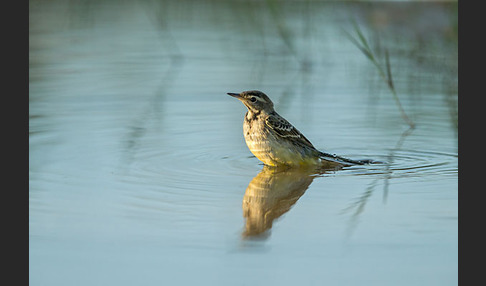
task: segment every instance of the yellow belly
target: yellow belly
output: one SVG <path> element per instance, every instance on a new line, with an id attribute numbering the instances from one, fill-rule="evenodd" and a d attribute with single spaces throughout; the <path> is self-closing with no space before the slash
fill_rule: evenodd
<path id="1" fill-rule="evenodd" d="M 310 150 L 303 151 L 300 146 L 294 146 L 291 142 L 276 136 L 270 132 L 265 124 L 265 120 L 261 120 L 254 120 L 251 125 L 248 121 L 244 121 L 243 130 L 246 143 L 250 151 L 261 161 L 266 165 L 273 166 L 287 165 L 288 166 L 294 166 L 315 165 L 320 164 L 320 158 Z"/>
<path id="2" fill-rule="evenodd" d="M 291 147 L 263 141 L 253 141 L 247 140 L 246 142 L 248 147 L 253 154 L 261 161 L 266 165 L 273 166 L 285 165 L 290 166 L 297 166 L 316 165 L 321 163 L 318 157 L 302 155 L 301 153 Z"/>

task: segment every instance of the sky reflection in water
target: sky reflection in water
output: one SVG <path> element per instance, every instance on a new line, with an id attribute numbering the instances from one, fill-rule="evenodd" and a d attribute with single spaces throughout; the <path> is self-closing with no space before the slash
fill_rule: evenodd
<path id="1" fill-rule="evenodd" d="M 147 285 L 160 284 L 245 285 L 249 284 L 312 285 L 456 285 L 457 277 L 457 3 L 345 3 L 310 1 L 145 1 L 123 2 L 29 1 L 29 277 L 31 285 Z M 390 164 L 351 167 L 329 172 L 269 171 L 247 150 L 241 130 L 245 108 L 225 93 L 261 89 L 273 99 L 277 111 L 299 129 L 320 150 L 353 158 L 373 158 Z M 352 19 L 357 22 L 382 65 L 388 50 L 395 88 L 406 112 L 417 126 L 409 131 L 386 84 L 368 58 L 346 37 L 345 32 L 354 33 Z"/>

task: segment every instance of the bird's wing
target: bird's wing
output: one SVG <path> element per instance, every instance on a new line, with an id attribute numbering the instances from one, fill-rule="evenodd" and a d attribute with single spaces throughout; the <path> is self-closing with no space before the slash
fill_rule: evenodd
<path id="1" fill-rule="evenodd" d="M 288 140 L 290 140 L 301 145 L 315 149 L 315 148 L 309 140 L 290 123 L 285 119 L 278 115 L 270 114 L 265 120 L 265 124 L 273 130 L 279 136 Z"/>

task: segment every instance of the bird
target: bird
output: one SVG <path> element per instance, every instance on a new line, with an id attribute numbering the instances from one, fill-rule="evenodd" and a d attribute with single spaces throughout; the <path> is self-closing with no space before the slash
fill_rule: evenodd
<path id="1" fill-rule="evenodd" d="M 353 165 L 364 165 L 372 162 L 372 160 L 355 160 L 332 154 L 320 151 L 314 147 L 312 143 L 295 127 L 291 123 L 281 116 L 275 111 L 273 102 L 266 94 L 258 90 L 249 90 L 238 93 L 226 93 L 229 95 L 238 99 L 245 105 L 248 110 L 244 117 L 243 130 L 245 141 L 252 154 L 267 166 L 278 167 L 284 166 L 289 167 L 317 166 L 328 167 L 339 167 Z"/>

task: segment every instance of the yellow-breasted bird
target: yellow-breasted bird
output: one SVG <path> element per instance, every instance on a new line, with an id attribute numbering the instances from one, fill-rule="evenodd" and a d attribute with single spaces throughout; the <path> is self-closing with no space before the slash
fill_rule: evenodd
<path id="1" fill-rule="evenodd" d="M 275 111 L 273 103 L 267 95 L 260 91 L 254 90 L 237 93 L 226 93 L 240 100 L 246 106 L 248 110 L 244 118 L 243 130 L 246 143 L 251 152 L 261 161 L 266 165 L 273 166 L 329 166 L 352 165 L 361 165 L 371 163 L 371 160 L 354 160 L 323 152 L 317 150 L 309 140 L 289 122 Z"/>

